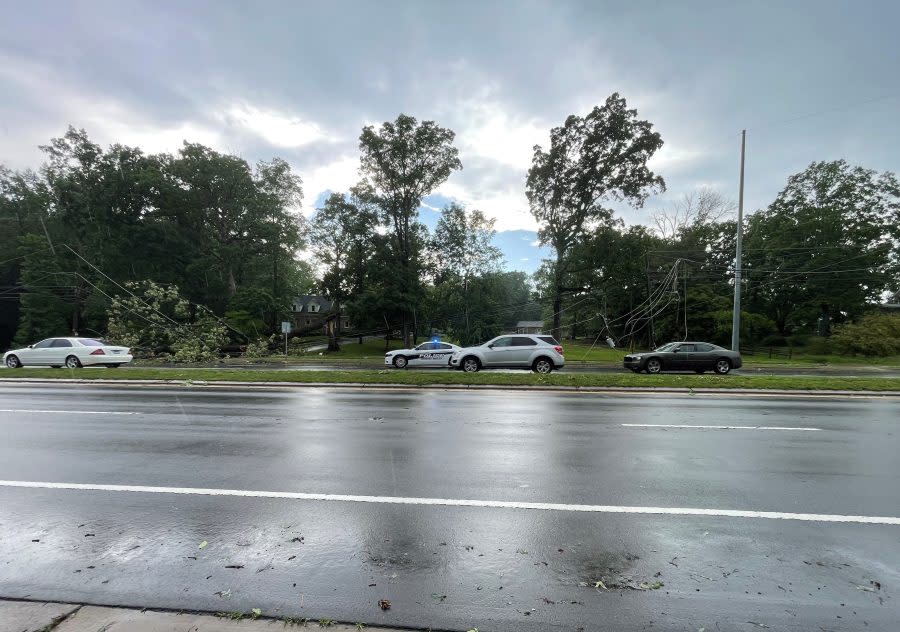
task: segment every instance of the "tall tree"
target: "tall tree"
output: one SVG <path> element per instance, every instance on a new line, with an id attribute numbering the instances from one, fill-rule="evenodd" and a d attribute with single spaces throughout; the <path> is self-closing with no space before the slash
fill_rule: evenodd
<path id="1" fill-rule="evenodd" d="M 857 316 L 870 304 L 880 302 L 883 293 L 897 288 L 900 269 L 900 184 L 894 174 L 877 172 L 840 161 L 816 162 L 790 178 L 787 185 L 768 208 L 749 217 L 746 229 L 744 268 L 748 277 L 748 305 L 754 310 L 770 315 L 783 335 L 798 331 L 811 332 L 823 310 L 836 321 Z"/>
<path id="2" fill-rule="evenodd" d="M 494 225 L 496 220 L 487 218 L 479 209 L 467 212 L 462 205 L 453 202 L 442 209 L 429 248 L 432 256 L 436 285 L 454 278 L 464 280 L 480 274 L 499 270 L 503 257 L 502 251 L 491 243 L 496 232 Z"/>
<path id="3" fill-rule="evenodd" d="M 356 204 L 341 193 L 332 193 L 316 212 L 311 223 L 310 236 L 310 245 L 322 269 L 321 288 L 333 303 L 333 317 L 338 325 L 329 329 L 329 351 L 337 351 L 341 312 L 345 302 L 363 289 L 369 259 L 372 254 L 372 237 L 375 233 L 376 219 L 367 207 Z"/>
<path id="4" fill-rule="evenodd" d="M 705 186 L 695 191 L 687 193 L 670 207 L 654 213 L 652 219 L 659 235 L 663 238 L 669 240 L 674 240 L 684 231 L 696 226 L 717 223 L 736 209 L 736 204 L 714 189 Z"/>
<path id="5" fill-rule="evenodd" d="M 369 125 L 362 130 L 359 146 L 361 153 L 360 172 L 362 179 L 355 191 L 355 195 L 378 210 L 381 220 L 388 227 L 390 254 L 394 264 L 393 278 L 396 284 L 395 296 L 402 314 L 404 338 L 409 343 L 409 323 L 415 319 L 413 310 L 421 295 L 421 266 L 420 257 L 423 244 L 418 216 L 418 211 L 423 198 L 445 182 L 452 172 L 462 168 L 457 149 L 453 146 L 454 132 L 438 125 L 433 121 L 419 122 L 413 117 L 401 113 L 394 122 L 385 122 L 378 129 Z"/>
<path id="6" fill-rule="evenodd" d="M 665 181 L 650 170 L 647 163 L 663 143 L 659 134 L 652 130 L 652 124 L 638 118 L 636 110 L 627 108 L 625 99 L 614 93 L 584 117 L 570 115 L 562 126 L 551 129 L 549 150 L 545 151 L 536 144 L 526 183 L 526 193 L 532 213 L 540 225 L 539 237 L 542 243 L 552 245 L 556 256 L 553 275 L 553 332 L 559 338 L 565 273 L 568 265 L 567 256 L 572 245 L 582 238 L 586 229 L 610 219 L 613 213 L 602 205 L 611 201 L 623 201 L 639 208 L 650 194 L 665 190 Z"/>

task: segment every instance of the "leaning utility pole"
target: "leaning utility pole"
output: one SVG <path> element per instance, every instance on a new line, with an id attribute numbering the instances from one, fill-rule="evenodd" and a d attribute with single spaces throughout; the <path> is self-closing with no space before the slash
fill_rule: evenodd
<path id="1" fill-rule="evenodd" d="M 736 237 L 735 276 L 732 330 L 732 340 L 731 347 L 733 351 L 739 351 L 740 343 L 740 322 L 741 300 L 742 266 L 742 229 L 743 213 L 744 179 L 745 151 L 746 130 L 742 130 L 741 141 L 740 182 L 739 189 L 738 212 Z"/>

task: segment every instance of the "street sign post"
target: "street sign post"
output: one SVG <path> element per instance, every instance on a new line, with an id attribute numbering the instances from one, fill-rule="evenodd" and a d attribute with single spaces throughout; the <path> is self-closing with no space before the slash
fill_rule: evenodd
<path id="1" fill-rule="evenodd" d="M 286 357 L 288 353 L 288 336 L 291 332 L 292 328 L 291 326 L 291 322 L 287 321 L 281 321 L 281 330 L 284 335 L 285 353 Z"/>

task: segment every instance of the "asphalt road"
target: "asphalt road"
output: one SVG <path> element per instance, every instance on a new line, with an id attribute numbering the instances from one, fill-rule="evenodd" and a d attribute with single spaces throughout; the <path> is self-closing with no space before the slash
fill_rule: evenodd
<path id="1" fill-rule="evenodd" d="M 1 385 L 0 404 L 0 597 L 245 612 L 258 607 L 268 614 L 459 630 L 503 631 L 574 630 L 895 630 L 900 610 L 895 594 L 900 587 L 900 398 L 611 395 L 517 392 L 377 391 L 313 388 L 251 390 Z M 49 489 L 47 484 L 87 484 L 86 489 Z M 677 429 L 622 424 L 675 424 Z M 385 612 L 376 603 L 383 598 L 393 603 Z"/>

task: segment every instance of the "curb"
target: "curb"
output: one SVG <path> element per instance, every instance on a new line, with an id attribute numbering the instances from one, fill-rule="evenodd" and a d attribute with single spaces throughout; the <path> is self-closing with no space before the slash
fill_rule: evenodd
<path id="1" fill-rule="evenodd" d="M 306 619 L 281 617 L 260 612 L 255 617 L 253 612 L 218 613 L 200 610 L 126 606 L 109 606 L 87 603 L 46 601 L 14 598 L 0 598 L 0 621 L 6 629 L 69 632 L 94 632 L 98 631 L 125 632 L 136 628 L 144 632 L 170 632 L 176 629 L 203 632 L 266 632 L 275 629 L 302 627 L 316 622 Z M 395 627 L 382 624 L 365 624 L 364 628 L 376 632 L 412 632 L 426 628 Z M 361 628 L 350 622 L 332 622 L 328 627 L 335 632 L 356 632 Z M 18 626 L 7 629 L 6 624 Z M 230 614 L 242 615 L 233 619 Z"/>
<path id="2" fill-rule="evenodd" d="M 660 387 L 652 386 L 637 387 L 615 386 L 518 385 L 462 384 L 432 384 L 374 383 L 266 381 L 262 382 L 218 380 L 210 381 L 198 380 L 120 379 L 35 378 L 0 378 L 0 384 L 91 384 L 103 386 L 171 386 L 217 388 L 331 388 L 369 390 L 451 390 L 455 391 L 478 390 L 499 390 L 582 393 L 663 394 L 712 394 L 719 395 L 730 394 L 749 395 L 871 397 L 900 397 L 900 391 L 780 389 L 725 388 Z"/>

